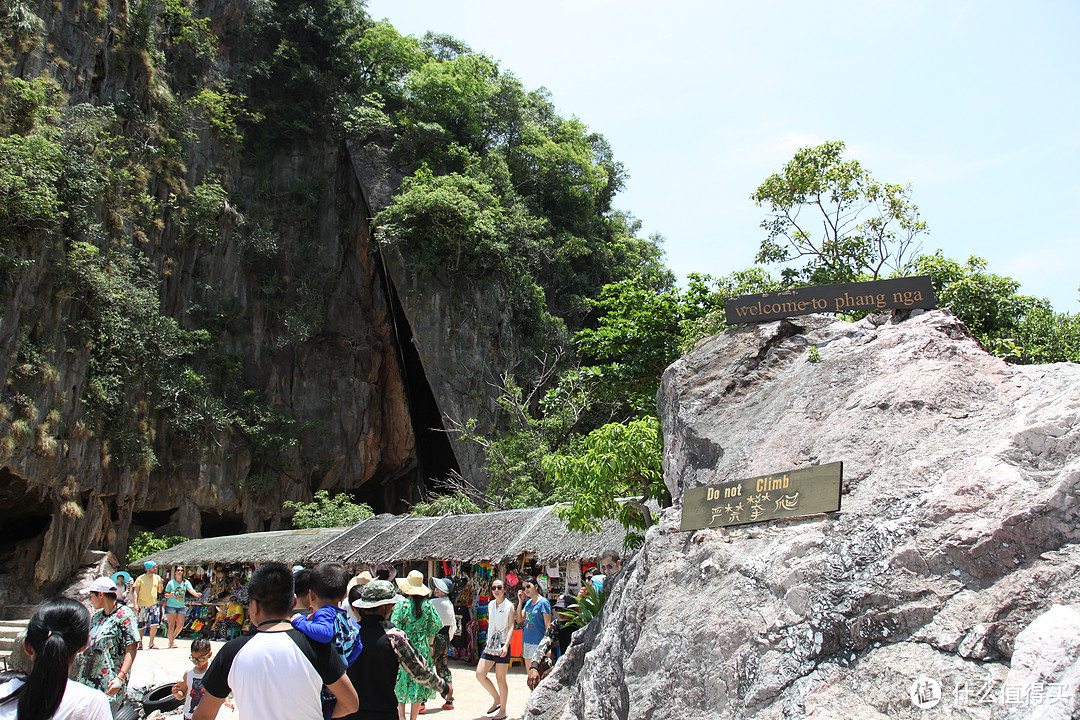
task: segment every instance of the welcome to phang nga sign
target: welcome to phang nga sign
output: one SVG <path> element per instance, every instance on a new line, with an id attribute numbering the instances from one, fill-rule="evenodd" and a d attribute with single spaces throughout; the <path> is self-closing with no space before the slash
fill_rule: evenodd
<path id="1" fill-rule="evenodd" d="M 936 306 L 936 297 L 929 276 L 916 276 L 877 281 L 804 287 L 779 292 L 745 295 L 727 299 L 725 303 L 726 324 L 754 323 L 813 313 L 833 312 L 846 313 L 865 311 L 877 312 L 889 309 L 929 309 Z"/>

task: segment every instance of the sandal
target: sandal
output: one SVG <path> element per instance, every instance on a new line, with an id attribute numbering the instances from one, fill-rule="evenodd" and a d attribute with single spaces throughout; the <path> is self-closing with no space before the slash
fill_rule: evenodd
<path id="1" fill-rule="evenodd" d="M 497 703 L 484 712 L 486 713 L 484 714 L 489 715 L 497 711 L 501 708 L 501 704 Z"/>

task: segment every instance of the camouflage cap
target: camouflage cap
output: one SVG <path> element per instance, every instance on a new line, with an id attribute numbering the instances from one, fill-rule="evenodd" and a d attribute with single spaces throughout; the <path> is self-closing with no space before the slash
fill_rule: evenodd
<path id="1" fill-rule="evenodd" d="M 384 605 L 397 603 L 395 586 L 390 582 L 383 580 L 373 580 L 362 587 L 360 598 L 353 602 L 352 606 L 359 609 L 364 609 L 378 607 Z"/>

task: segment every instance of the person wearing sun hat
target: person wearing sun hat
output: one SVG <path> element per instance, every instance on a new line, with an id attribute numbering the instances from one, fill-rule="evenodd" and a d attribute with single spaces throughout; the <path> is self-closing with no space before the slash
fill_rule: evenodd
<path id="1" fill-rule="evenodd" d="M 112 580 L 117 586 L 117 603 L 128 605 L 128 592 L 133 580 L 131 575 L 125 571 L 118 571 L 112 575 Z"/>
<path id="2" fill-rule="evenodd" d="M 90 602 L 95 610 L 91 618 L 89 633 L 89 644 L 82 654 L 81 665 L 75 673 L 75 678 L 78 682 L 104 692 L 109 698 L 114 715 L 125 701 L 128 678 L 140 644 L 140 637 L 134 612 L 116 601 L 117 586 L 111 578 L 103 576 L 96 579 L 79 594 L 89 595 Z"/>
<path id="3" fill-rule="evenodd" d="M 360 597 L 351 603 L 359 615 L 360 633 L 363 649 L 357 659 L 348 669 L 347 673 L 360 698 L 360 710 L 339 720 L 398 720 L 398 701 L 395 691 L 398 675 L 403 669 L 418 684 L 439 692 L 444 698 L 452 696 L 453 686 L 435 673 L 422 659 L 417 649 L 402 632 L 387 622 L 399 600 L 392 582 L 384 580 L 374 580 L 362 586 Z"/>
<path id="4" fill-rule="evenodd" d="M 404 631 L 409 640 L 418 651 L 426 664 L 433 665 L 432 648 L 432 641 L 442 626 L 442 622 L 433 606 L 426 598 L 431 594 L 431 590 L 424 582 L 424 573 L 414 569 L 404 578 L 395 580 L 400 591 L 408 600 L 396 606 L 391 617 L 394 624 Z M 404 670 L 399 670 L 395 691 L 403 713 L 405 704 L 410 703 L 410 720 L 416 720 L 425 701 L 433 696 L 431 689 L 418 683 Z"/>

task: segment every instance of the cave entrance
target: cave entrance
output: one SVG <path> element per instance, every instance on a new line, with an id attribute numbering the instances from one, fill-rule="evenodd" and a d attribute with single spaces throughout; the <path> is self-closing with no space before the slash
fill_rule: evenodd
<path id="1" fill-rule="evenodd" d="M 200 512 L 201 535 L 203 538 L 224 536 L 239 535 L 247 532 L 243 518 L 240 514 L 228 512 L 216 513 Z"/>
<path id="2" fill-rule="evenodd" d="M 403 476 L 392 480 L 397 501 L 413 503 L 421 499 L 429 478 L 444 478 L 461 470 L 443 422 L 443 416 L 426 375 L 419 353 L 415 345 L 410 323 L 401 304 L 393 281 L 380 265 L 386 290 L 392 313 L 398 349 L 404 374 L 405 392 L 416 440 L 417 467 Z M 388 494 L 380 487 L 363 494 L 377 513 L 386 511 L 395 512 L 398 508 L 386 507 L 385 499 Z"/>
<path id="3" fill-rule="evenodd" d="M 48 528 L 52 517 L 52 506 L 42 489 L 31 488 L 25 479 L 11 472 L 6 468 L 0 468 L 0 572 L 16 572 L 21 549 L 32 545 L 41 538 Z"/>
<path id="4" fill-rule="evenodd" d="M 159 511 L 141 511 L 132 513 L 131 522 L 131 528 L 149 531 L 160 535 L 163 527 L 169 523 L 176 511 L 175 507 L 174 509 Z"/>

